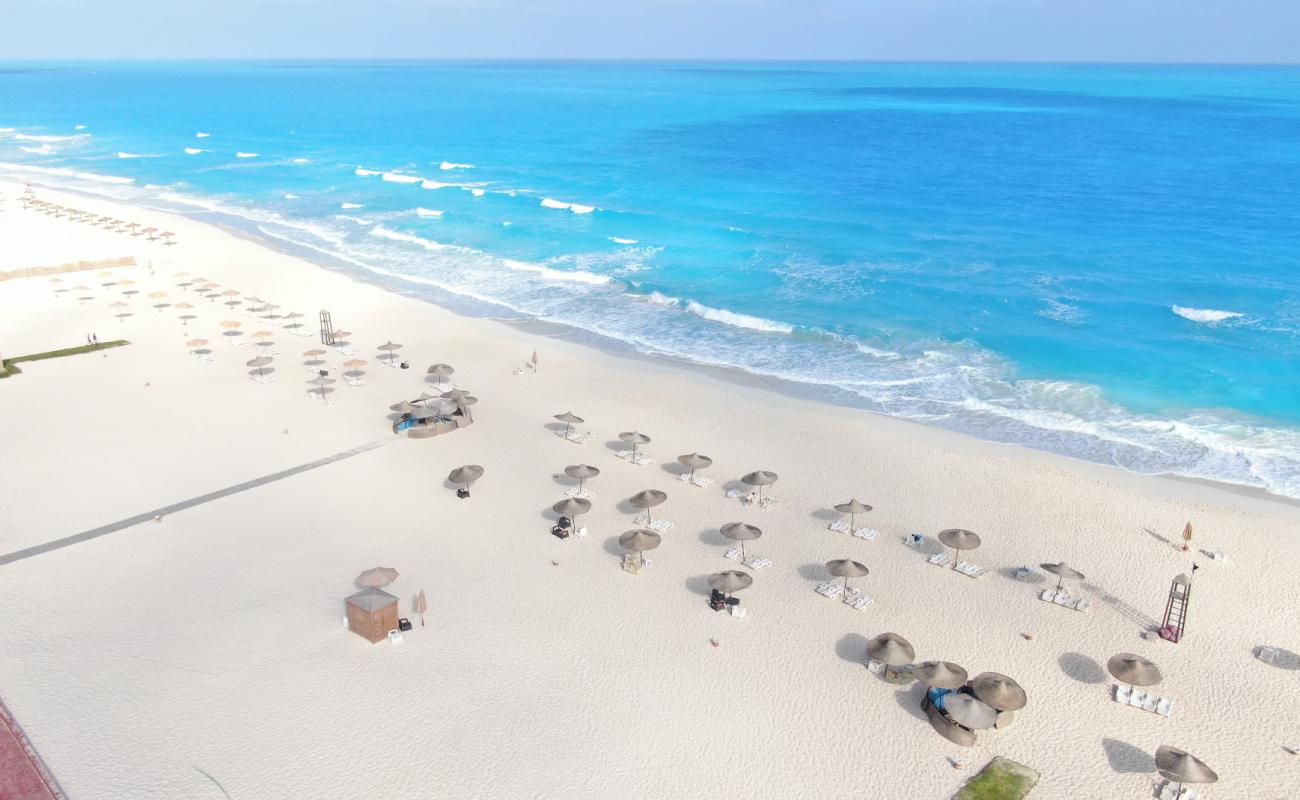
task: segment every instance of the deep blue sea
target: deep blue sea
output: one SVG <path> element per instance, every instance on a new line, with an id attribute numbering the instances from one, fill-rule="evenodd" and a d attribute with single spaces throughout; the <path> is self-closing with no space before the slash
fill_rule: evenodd
<path id="1" fill-rule="evenodd" d="M 472 313 L 554 321 L 635 350 L 785 379 L 820 397 L 974 434 L 1124 467 L 1222 480 L 1300 495 L 1300 67 L 774 63 L 228 62 L 0 64 L 0 175 L 63 185 L 240 224 L 331 264 Z"/>

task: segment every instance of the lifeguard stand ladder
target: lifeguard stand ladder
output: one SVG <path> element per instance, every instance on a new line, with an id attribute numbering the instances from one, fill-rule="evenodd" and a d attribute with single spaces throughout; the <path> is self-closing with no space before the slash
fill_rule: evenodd
<path id="1" fill-rule="evenodd" d="M 1160 637 L 1177 644 L 1185 631 L 1185 623 L 1187 618 L 1191 589 L 1191 579 L 1185 572 L 1174 579 L 1171 585 L 1162 625 L 1158 633 Z"/>
<path id="2" fill-rule="evenodd" d="M 334 330 L 330 313 L 325 310 L 321 310 L 319 314 L 320 324 L 320 336 L 322 344 L 330 346 L 335 345 Z"/>

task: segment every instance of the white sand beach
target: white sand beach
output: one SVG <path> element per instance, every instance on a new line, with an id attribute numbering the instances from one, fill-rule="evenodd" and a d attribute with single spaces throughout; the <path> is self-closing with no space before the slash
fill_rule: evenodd
<path id="1" fill-rule="evenodd" d="M 1042 773 L 1032 798 L 1151 798 L 1157 784 L 1152 755 L 1162 743 L 1195 753 L 1220 774 L 1203 792 L 1213 798 L 1296 798 L 1300 761 L 1300 619 L 1296 618 L 1296 565 L 1300 565 L 1300 506 L 1208 483 L 1142 476 L 787 396 L 785 393 L 670 362 L 617 355 L 489 319 L 465 319 L 190 219 L 38 187 L 42 199 L 175 231 L 175 245 L 23 209 L 20 184 L 0 184 L 0 270 L 133 256 L 139 266 L 0 281 L 0 356 L 46 351 L 124 337 L 130 346 L 21 365 L 22 374 L 0 380 L 0 557 L 88 531 L 84 540 L 0 564 L 0 693 L 70 797 L 78 800 L 178 800 L 182 798 L 948 798 L 992 756 L 1006 756 Z M 914 644 L 917 656 L 1013 676 L 1027 690 L 1028 704 L 1007 728 L 962 749 L 937 735 L 919 707 L 920 684 L 892 685 L 864 667 L 866 639 L 893 630 Z M 301 313 L 309 332 L 327 308 L 367 365 L 365 386 L 333 383 L 329 404 L 312 397 L 302 354 L 320 339 L 289 334 L 179 286 L 186 272 Z M 473 427 L 420 441 L 390 432 L 389 405 L 429 390 L 424 368 L 444 361 L 478 400 Z M 414 624 L 400 645 L 374 644 L 343 628 L 344 601 L 360 571 L 390 565 L 401 573 L 389 588 Z M 742 619 L 707 607 L 709 574 L 738 567 L 718 526 L 744 520 L 763 529 L 747 550 L 772 560 L 739 595 Z M 668 493 L 654 514 L 675 523 L 640 576 L 622 570 L 618 535 L 636 526 L 626 499 L 644 488 Z M 1112 701 L 1106 659 L 1125 651 L 1160 665 L 1164 680 L 1152 689 L 1176 702 L 1169 717 Z M 549 536 L 554 504 L 574 483 L 562 474 L 579 462 L 600 468 L 584 539 Z M 964 558 L 988 570 L 979 580 L 940 568 L 901 541 L 911 533 L 978 532 L 984 542 Z M 1175 645 L 1153 635 L 1172 579 L 1198 562 L 1186 637 Z M 816 593 L 829 559 L 851 558 L 868 566 L 856 583 L 875 602 L 860 611 Z M 220 320 L 238 320 L 246 340 L 263 327 L 273 332 L 275 384 L 248 378 L 254 345 L 228 346 Z M 1087 575 L 1072 588 L 1091 606 L 1082 614 L 1038 598 L 1053 585 L 1038 564 L 1062 561 Z M 854 497 L 875 507 L 863 523 L 881 533 L 873 542 L 829 530 L 833 505 Z M 746 472 L 773 470 L 772 510 L 753 508 L 723 493 Z M 677 455 L 706 453 L 715 460 L 705 489 L 678 481 Z M 615 456 L 619 433 L 634 429 L 658 463 L 639 467 Z M 572 410 L 595 435 L 579 446 L 553 434 L 554 414 Z M 461 501 L 444 480 L 463 463 L 487 473 Z M 410 371 L 383 366 L 377 346 L 391 339 Z M 186 340 L 205 338 L 211 364 L 190 355 Z M 422 626 L 411 603 L 423 589 L 431 606 Z M 1191 553 L 1176 547 L 1185 522 L 1195 526 Z M 1013 568 L 1028 564 L 1043 582 L 1013 580 Z M 194 320 L 154 303 L 191 302 Z M 1272 665 L 1253 653 L 1261 645 L 1285 651 Z M 348 356 L 328 353 L 326 367 L 335 375 Z"/>

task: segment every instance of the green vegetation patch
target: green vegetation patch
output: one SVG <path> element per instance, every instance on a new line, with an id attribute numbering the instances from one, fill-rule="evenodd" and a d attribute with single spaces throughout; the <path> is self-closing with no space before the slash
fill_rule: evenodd
<path id="1" fill-rule="evenodd" d="M 1028 795 L 1040 779 L 1039 773 L 1021 764 L 998 756 L 992 760 L 955 795 L 954 800 L 1020 800 Z"/>
<path id="2" fill-rule="evenodd" d="M 17 363 L 43 360 L 87 353 L 105 349 L 118 347 L 130 344 L 129 340 L 115 340 L 109 341 L 20 356 L 0 360 L 0 380 L 22 372 Z"/>

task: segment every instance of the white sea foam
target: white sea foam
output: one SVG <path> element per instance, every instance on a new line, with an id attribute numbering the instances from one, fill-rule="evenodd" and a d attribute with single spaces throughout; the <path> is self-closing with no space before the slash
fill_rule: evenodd
<path id="1" fill-rule="evenodd" d="M 119 159 L 158 158 L 157 154 L 139 154 L 121 151 L 116 154 Z"/>
<path id="2" fill-rule="evenodd" d="M 300 199 L 299 195 L 291 193 L 283 193 L 283 199 L 290 200 L 296 199 Z"/>
<path id="3" fill-rule="evenodd" d="M 656 291 L 652 291 L 646 298 L 650 303 L 666 307 L 679 307 L 681 302 L 678 298 L 662 294 Z"/>
<path id="4" fill-rule="evenodd" d="M 772 333 L 792 333 L 794 329 L 792 325 L 745 314 L 705 306 L 694 301 L 689 301 L 686 305 L 687 310 L 705 319 L 737 327 Z"/>
<path id="5" fill-rule="evenodd" d="M 555 269 L 541 265 L 510 259 L 502 259 L 501 263 L 508 268 L 516 271 L 536 273 L 550 280 L 578 282 L 593 285 L 601 285 L 610 283 L 610 277 L 583 271 L 568 271 Z"/>
<path id="6" fill-rule="evenodd" d="M 610 241 L 623 245 L 633 245 L 638 243 L 638 240 L 618 237 L 609 237 Z"/>
<path id="7" fill-rule="evenodd" d="M 390 171 L 382 173 L 382 180 L 389 182 L 404 184 L 409 184 L 420 183 L 425 180 L 419 176 Z"/>
<path id="8" fill-rule="evenodd" d="M 365 206 L 362 204 L 347 202 L 343 202 L 339 205 L 341 209 L 357 209 L 362 208 Z"/>
<path id="9" fill-rule="evenodd" d="M 207 138 L 212 134 L 205 132 L 198 132 L 195 134 L 195 138 Z"/>
<path id="10" fill-rule="evenodd" d="M 73 142 L 82 141 L 90 137 L 90 134 L 57 135 L 29 134 L 17 133 L 13 135 L 14 140 L 44 142 L 48 143 L 65 142 Z"/>
<path id="11" fill-rule="evenodd" d="M 451 249 L 451 246 L 432 240 L 423 238 L 415 235 L 395 230 L 379 225 L 375 225 L 369 231 L 370 235 L 401 242 L 417 245 L 431 251 L 437 251 Z"/>
<path id="12" fill-rule="evenodd" d="M 442 182 L 425 179 L 421 183 L 421 188 L 428 190 L 436 190 L 444 188 L 460 186 L 462 184 Z"/>
<path id="13" fill-rule="evenodd" d="M 354 175 L 366 177 L 369 176 L 382 175 L 382 171 L 366 169 L 359 166 L 354 169 Z"/>
<path id="14" fill-rule="evenodd" d="M 470 169 L 474 167 L 474 164 L 462 163 L 458 163 L 443 161 L 440 165 L 440 169 L 445 171 L 461 169 Z"/>
<path id="15" fill-rule="evenodd" d="M 295 164 L 306 164 L 311 163 L 311 159 L 299 157 L 291 159 L 291 162 Z"/>
<path id="16" fill-rule="evenodd" d="M 345 214 L 339 214 L 337 215 L 332 215 L 333 218 L 347 221 L 357 225 L 366 226 L 373 224 L 372 220 Z"/>
<path id="17" fill-rule="evenodd" d="M 565 202 L 546 197 L 539 202 L 543 207 L 561 210 L 568 210 L 575 214 L 589 214 L 597 209 L 593 206 Z"/>
<path id="18" fill-rule="evenodd" d="M 476 197 L 480 197 L 484 196 L 485 192 L 483 189 L 477 188 L 470 188 L 469 190 L 472 195 Z"/>
<path id="19" fill-rule="evenodd" d="M 86 181 L 122 185 L 135 183 L 133 178 L 78 171 L 66 168 L 50 167 L 43 167 L 31 165 L 0 162 L 0 170 L 33 173 L 68 178 L 74 178 Z"/>
<path id="20" fill-rule="evenodd" d="M 255 158 L 259 156 L 259 153 L 247 152 L 240 151 L 236 153 L 236 157 L 245 159 L 250 158 Z"/>
<path id="21" fill-rule="evenodd" d="M 185 147 L 184 152 L 188 155 L 194 155 L 202 153 L 208 151 L 198 148 Z"/>
<path id="22" fill-rule="evenodd" d="M 1199 323 L 1213 324 L 1240 317 L 1244 315 L 1238 312 L 1210 309 L 1199 309 L 1173 305 L 1170 310 L 1175 314 L 1185 319 Z"/>
<path id="23" fill-rule="evenodd" d="M 58 151 L 49 144 L 44 144 L 37 146 L 21 146 L 20 151 L 41 155 L 51 155 Z"/>
<path id="24" fill-rule="evenodd" d="M 444 211 L 440 210 L 434 210 L 421 207 L 417 207 L 414 212 L 421 217 L 430 217 L 435 218 L 443 216 Z"/>

